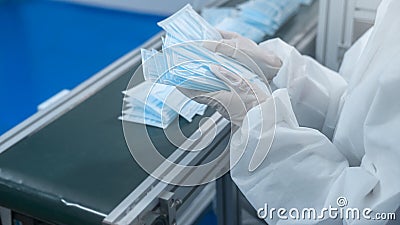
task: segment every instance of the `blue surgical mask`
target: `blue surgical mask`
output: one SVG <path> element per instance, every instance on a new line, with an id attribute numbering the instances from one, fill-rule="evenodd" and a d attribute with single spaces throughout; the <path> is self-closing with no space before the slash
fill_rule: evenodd
<path id="1" fill-rule="evenodd" d="M 307 5 L 308 6 L 312 4 L 314 0 L 299 0 L 300 3 L 304 5 Z"/>
<path id="2" fill-rule="evenodd" d="M 167 32 L 177 39 L 183 42 L 185 41 L 208 40 L 219 40 L 223 38 L 218 31 L 196 12 L 192 8 L 189 4 L 171 16 L 157 24 Z"/>
<path id="3" fill-rule="evenodd" d="M 167 85 L 160 84 L 156 84 L 148 87 L 151 88 L 151 95 L 153 96 L 162 102 L 167 106 L 172 109 L 179 114 L 189 122 L 191 122 L 194 116 L 198 114 L 200 115 L 204 114 L 204 112 L 207 106 L 203 105 L 191 100 L 186 96 L 176 89 L 175 87 Z M 146 83 L 151 84 L 150 81 Z"/>
<path id="4" fill-rule="evenodd" d="M 239 18 L 243 19 L 247 23 L 263 31 L 270 36 L 274 35 L 278 28 L 285 22 L 297 11 L 300 4 L 298 0 L 252 0 L 239 5 L 238 8 L 240 9 Z"/>
<path id="5" fill-rule="evenodd" d="M 161 53 L 155 50 L 151 50 L 141 49 L 142 62 L 144 77 L 147 80 L 154 80 L 158 78 L 160 73 L 161 74 L 168 70 L 167 62 L 165 56 Z"/>
<path id="6" fill-rule="evenodd" d="M 179 44 L 183 42 L 183 40 L 180 40 L 171 34 L 167 33 L 165 37 L 164 39 L 163 37 L 163 47 L 166 48 L 174 45 Z"/>
<path id="7" fill-rule="evenodd" d="M 165 106 L 164 102 L 151 95 L 150 91 L 147 84 L 142 83 L 124 92 L 125 96 L 124 100 L 126 103 L 125 105 L 126 107 L 123 112 L 122 119 L 128 121 L 147 124 L 161 128 L 166 128 L 179 114 L 166 105 Z"/>
<path id="8" fill-rule="evenodd" d="M 273 35 L 279 27 L 274 20 L 274 19 L 279 12 L 278 8 L 268 1 L 269 2 L 250 1 L 240 5 L 239 8 L 241 9 L 239 14 L 241 19 L 246 23 L 264 32 L 268 35 Z"/>
<path id="9" fill-rule="evenodd" d="M 258 79 L 257 75 L 251 72 L 244 66 L 233 59 L 217 53 L 212 52 L 202 46 L 203 42 L 192 42 L 198 40 L 220 40 L 222 37 L 216 29 L 209 24 L 188 5 L 167 19 L 158 24 L 167 31 L 166 36 L 163 41 L 163 45 L 162 52 L 146 51 L 142 50 L 144 76 L 146 80 L 163 84 L 176 86 L 206 92 L 211 92 L 223 90 L 229 90 L 225 83 L 214 75 L 210 69 L 210 65 L 217 64 L 224 66 L 229 70 L 244 77 L 249 80 Z"/>
<path id="10" fill-rule="evenodd" d="M 202 10 L 202 15 L 206 20 L 219 29 L 238 33 L 243 36 L 247 37 L 259 43 L 265 35 L 274 35 L 278 27 L 274 19 L 281 10 L 278 6 L 270 0 L 253 0 L 241 4 L 236 8 L 211 8 Z"/>
<path id="11" fill-rule="evenodd" d="M 247 23 L 241 18 L 232 18 L 228 17 L 223 20 L 218 24 L 215 27 L 221 30 L 224 30 L 232 32 L 235 32 L 256 42 L 261 42 L 266 34 L 267 33 Z"/>
<path id="12" fill-rule="evenodd" d="M 179 86 L 192 89 L 213 92 L 211 91 L 225 90 L 229 90 L 228 87 L 211 72 L 208 66 L 200 62 L 194 62 L 188 52 L 186 51 L 180 54 L 178 50 L 188 50 L 183 47 L 194 46 L 186 44 L 180 46 L 164 49 L 166 52 L 158 52 L 155 50 L 150 51 L 148 50 L 142 49 L 142 56 L 144 76 L 146 80 L 168 85 Z M 195 48 L 190 51 L 198 52 L 197 48 Z M 216 61 L 209 58 L 208 60 Z M 199 55 L 195 53 L 197 57 Z M 205 57 L 201 58 L 205 60 Z"/>
<path id="13" fill-rule="evenodd" d="M 279 25 L 277 26 L 282 26 L 298 9 L 300 5 L 300 2 L 297 0 L 274 0 L 270 2 L 278 9 L 278 13 L 277 14 L 274 18 L 275 23 Z M 264 0 L 256 0 L 259 1 L 266 1 Z"/>
<path id="14" fill-rule="evenodd" d="M 275 5 L 273 1 L 248 1 L 238 6 L 241 12 L 241 16 L 245 16 L 253 19 L 254 20 L 261 22 L 266 25 L 270 26 L 273 25 L 273 18 L 279 13 L 280 9 Z"/>
<path id="15" fill-rule="evenodd" d="M 214 26 L 215 26 L 221 22 L 226 18 L 233 18 L 238 16 L 238 10 L 235 8 L 228 7 L 225 7 L 221 8 L 206 8 L 202 10 L 201 15 L 207 22 Z"/>
<path id="16" fill-rule="evenodd" d="M 233 72 L 242 76 L 250 80 L 258 77 L 241 64 L 233 59 L 220 54 L 212 52 L 202 46 L 198 43 L 191 43 L 189 44 L 184 44 L 175 46 L 164 50 L 166 54 L 169 67 L 169 73 L 182 77 L 188 78 L 187 80 L 181 84 L 176 85 L 183 87 L 206 92 L 209 91 L 229 90 L 225 83 L 215 76 L 211 71 L 209 66 L 213 64 L 222 65 Z M 191 88 L 188 86 L 194 84 Z"/>
<path id="17" fill-rule="evenodd" d="M 193 101 L 188 98 L 177 90 L 175 87 L 171 86 L 148 82 L 144 82 L 128 90 L 123 92 L 125 95 L 124 102 L 125 100 L 125 107 L 121 119 L 128 121 L 145 124 L 161 128 L 165 128 L 177 118 L 179 114 L 188 121 L 191 122 L 194 116 L 198 114 L 201 115 L 205 112 L 206 106 Z"/>

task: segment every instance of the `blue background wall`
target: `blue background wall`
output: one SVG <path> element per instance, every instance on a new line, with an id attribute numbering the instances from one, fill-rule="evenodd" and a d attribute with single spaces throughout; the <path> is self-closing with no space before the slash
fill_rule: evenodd
<path id="1" fill-rule="evenodd" d="M 35 107 L 63 89 L 71 89 L 131 50 L 137 47 L 159 31 L 161 29 L 155 24 L 164 17 L 109 10 L 59 2 L 40 0 L 27 0 L 23 1 L 13 0 L 0 0 L 0 135 L 37 111 Z"/>

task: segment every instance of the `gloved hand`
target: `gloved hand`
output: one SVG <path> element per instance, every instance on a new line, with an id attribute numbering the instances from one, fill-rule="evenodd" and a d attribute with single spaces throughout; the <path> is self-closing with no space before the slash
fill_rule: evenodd
<path id="1" fill-rule="evenodd" d="M 252 108 L 266 101 L 270 96 L 270 94 L 254 84 L 250 83 L 238 75 L 231 72 L 221 66 L 213 65 L 210 67 L 211 71 L 227 85 L 230 89 L 230 91 L 218 91 L 209 93 L 177 87 L 183 94 L 199 103 L 208 105 L 216 110 L 225 118 L 229 120 L 234 124 L 240 127 L 248 111 Z"/>
<path id="2" fill-rule="evenodd" d="M 260 76 L 264 74 L 264 78 L 268 81 L 271 81 L 277 73 L 282 65 L 281 60 L 275 55 L 264 50 L 258 45 L 253 41 L 242 36 L 236 33 L 224 31 L 219 31 L 224 39 L 218 42 L 204 42 L 204 47 L 214 52 L 218 52 L 222 54 L 232 58 L 238 61 L 252 70 L 252 72 Z"/>

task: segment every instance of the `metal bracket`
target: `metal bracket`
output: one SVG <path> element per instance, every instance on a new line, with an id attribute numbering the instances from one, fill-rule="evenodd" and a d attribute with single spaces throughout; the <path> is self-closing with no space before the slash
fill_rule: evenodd
<path id="1" fill-rule="evenodd" d="M 168 223 L 168 225 L 176 225 L 176 216 L 177 206 L 181 204 L 181 201 L 174 198 L 174 193 L 170 192 L 164 192 L 159 196 L 160 210 L 161 214 L 164 215 Z"/>
<path id="2" fill-rule="evenodd" d="M 351 45 L 343 43 L 339 43 L 338 46 L 337 57 L 337 61 L 341 63 L 343 60 L 344 56 L 347 51 L 351 46 Z"/>
<path id="3" fill-rule="evenodd" d="M 0 224 L 5 225 L 12 225 L 12 214 L 11 210 L 0 206 Z"/>

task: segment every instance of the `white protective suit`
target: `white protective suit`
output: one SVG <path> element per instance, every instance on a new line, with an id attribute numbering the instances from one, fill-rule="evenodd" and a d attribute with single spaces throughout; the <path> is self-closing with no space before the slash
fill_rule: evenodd
<path id="1" fill-rule="evenodd" d="M 245 149 L 243 156 L 231 171 L 231 176 L 239 188 L 255 209 L 262 208 L 267 203 L 270 208 L 302 209 L 313 207 L 317 210 L 330 206 L 338 207 L 337 201 L 338 197 L 346 197 L 349 207 L 362 209 L 369 208 L 373 209 L 372 217 L 378 212 L 395 212 L 400 206 L 400 11 L 400 0 L 383 0 L 378 10 L 375 26 L 360 39 L 346 54 L 341 70 L 337 73 L 322 66 L 311 58 L 301 55 L 292 47 L 278 39 L 270 40 L 261 44 L 265 50 L 273 52 L 282 59 L 283 65 L 273 82 L 278 89 L 273 94 L 276 105 L 276 124 L 272 123 L 266 114 L 261 119 L 256 111 L 261 109 L 266 112 L 272 112 L 273 101 L 267 101 L 249 111 L 242 126 L 232 139 L 231 146 L 232 155 Z M 273 220 L 266 218 L 269 225 L 326 224 L 332 225 L 339 224 L 387 224 L 387 220 L 323 220 L 295 221 L 279 219 L 275 215 Z M 250 143 L 257 143 L 270 138 L 271 134 L 275 136 L 266 160 L 254 172 L 249 172 L 249 163 L 255 149 L 249 148 L 246 142 L 248 136 Z M 262 135 L 248 135 L 254 130 L 258 130 L 262 126 Z M 264 145 L 259 144 L 256 150 L 269 151 Z M 390 224 L 400 224 L 400 217 L 397 221 Z M 275 133 L 270 131 L 276 126 Z"/>

